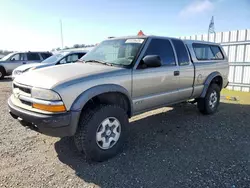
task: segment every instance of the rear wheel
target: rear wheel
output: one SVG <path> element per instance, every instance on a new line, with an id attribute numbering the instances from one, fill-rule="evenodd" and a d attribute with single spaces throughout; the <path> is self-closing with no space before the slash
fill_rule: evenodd
<path id="1" fill-rule="evenodd" d="M 3 79 L 5 75 L 5 69 L 2 67 L 0 67 L 0 79 Z"/>
<path id="2" fill-rule="evenodd" d="M 94 161 L 103 161 L 108 159 L 114 156 L 121 151 L 123 147 L 126 134 L 126 130 L 128 123 L 128 118 L 126 113 L 121 107 L 114 105 L 103 105 L 105 106 L 100 106 L 92 110 L 88 110 L 87 112 L 83 112 L 82 116 L 79 123 L 77 131 L 74 137 L 76 147 L 80 152 L 84 152 L 87 158 Z"/>
<path id="3" fill-rule="evenodd" d="M 207 91 L 206 96 L 203 98 L 199 98 L 198 101 L 198 108 L 201 113 L 206 114 L 211 114 L 215 113 L 219 105 L 220 101 L 220 89 L 218 85 L 216 84 L 211 84 Z"/>

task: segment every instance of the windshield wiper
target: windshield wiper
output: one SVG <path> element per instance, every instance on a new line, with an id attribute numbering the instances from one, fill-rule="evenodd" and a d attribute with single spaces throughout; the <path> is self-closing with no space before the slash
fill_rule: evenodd
<path id="1" fill-rule="evenodd" d="M 99 60 L 88 60 L 83 62 L 86 62 L 84 63 L 91 62 L 98 63 L 110 66 L 113 66 L 113 64 L 103 61 Z"/>

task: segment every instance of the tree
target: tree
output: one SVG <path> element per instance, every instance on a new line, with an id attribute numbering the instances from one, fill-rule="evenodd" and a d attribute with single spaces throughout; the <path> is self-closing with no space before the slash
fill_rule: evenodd
<path id="1" fill-rule="evenodd" d="M 81 47 L 78 45 L 80 44 L 76 44 L 72 47 L 77 48 Z"/>

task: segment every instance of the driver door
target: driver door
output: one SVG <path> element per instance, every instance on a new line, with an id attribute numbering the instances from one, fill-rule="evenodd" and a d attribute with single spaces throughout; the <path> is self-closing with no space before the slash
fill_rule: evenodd
<path id="1" fill-rule="evenodd" d="M 7 62 L 6 63 L 7 67 L 6 65 L 6 70 L 7 74 L 11 74 L 13 70 L 19 66 L 24 65 L 22 64 L 26 64 L 25 58 L 23 53 L 17 53 L 15 54 L 9 58 Z"/>
<path id="2" fill-rule="evenodd" d="M 161 58 L 162 62 L 162 66 L 158 67 L 151 67 L 143 68 L 142 64 L 143 62 L 140 63 L 139 66 L 133 69 L 133 75 L 132 95 L 134 107 L 134 112 L 138 113 L 169 104 L 177 101 L 179 93 L 179 67 L 177 63 L 171 42 L 167 39 L 151 39 L 151 40 L 143 57 L 147 55 L 157 55 Z"/>

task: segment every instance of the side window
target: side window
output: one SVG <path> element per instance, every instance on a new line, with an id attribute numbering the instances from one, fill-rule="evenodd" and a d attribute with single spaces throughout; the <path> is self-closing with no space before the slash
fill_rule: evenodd
<path id="1" fill-rule="evenodd" d="M 205 44 L 200 44 L 194 43 L 193 46 L 196 57 L 199 60 L 217 60 L 222 59 L 224 58 L 221 51 L 218 46 Z"/>
<path id="2" fill-rule="evenodd" d="M 72 54 L 68 56 L 67 59 L 67 63 L 72 63 L 78 60 L 79 58 L 78 59 L 78 54 Z"/>
<path id="3" fill-rule="evenodd" d="M 60 60 L 59 64 L 63 64 L 67 63 L 66 60 L 66 58 L 69 56 L 64 57 L 64 58 Z"/>
<path id="4" fill-rule="evenodd" d="M 23 53 L 20 54 L 20 59 L 21 61 L 26 60 L 25 54 Z"/>
<path id="5" fill-rule="evenodd" d="M 173 39 L 172 40 L 173 44 L 175 48 L 178 60 L 178 62 L 180 66 L 189 65 L 189 57 L 187 51 L 187 50 L 183 42 L 184 41 Z"/>
<path id="6" fill-rule="evenodd" d="M 78 59 L 79 59 L 85 55 L 87 53 L 79 53 L 78 55 Z"/>
<path id="7" fill-rule="evenodd" d="M 41 53 L 42 58 L 45 59 L 46 59 L 52 55 L 49 53 Z"/>
<path id="8" fill-rule="evenodd" d="M 174 66 L 176 65 L 175 58 L 174 54 L 173 49 L 169 40 L 165 39 L 152 39 L 146 51 L 145 55 L 159 55 L 162 61 L 163 65 L 170 66 Z"/>
<path id="9" fill-rule="evenodd" d="M 21 60 L 21 57 L 19 53 L 14 55 L 10 58 L 10 61 L 17 61 Z"/>
<path id="10" fill-rule="evenodd" d="M 63 64 L 76 62 L 79 58 L 79 54 L 73 54 L 69 55 L 65 57 L 61 60 L 60 60 L 59 64 Z"/>
<path id="11" fill-rule="evenodd" d="M 200 60 L 211 60 L 213 58 L 213 54 L 211 49 L 209 45 L 203 44 L 193 44 L 194 51 L 197 59 Z"/>
<path id="12" fill-rule="evenodd" d="M 212 45 L 211 48 L 212 52 L 213 52 L 215 60 L 216 59 L 224 59 L 224 57 L 219 47 L 219 46 Z"/>
<path id="13" fill-rule="evenodd" d="M 40 60 L 40 57 L 38 53 L 27 53 L 27 57 L 28 61 L 36 61 Z"/>

